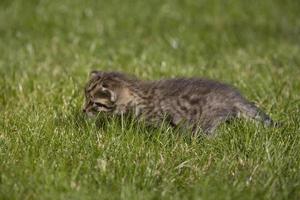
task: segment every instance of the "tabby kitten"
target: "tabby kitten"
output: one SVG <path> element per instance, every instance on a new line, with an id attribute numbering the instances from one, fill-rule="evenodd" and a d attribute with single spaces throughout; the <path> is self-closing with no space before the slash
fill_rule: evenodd
<path id="1" fill-rule="evenodd" d="M 265 125 L 270 125 L 274 122 L 263 112 L 252 103 L 247 100 L 235 89 L 228 85 L 211 80 L 195 78 L 180 78 L 155 81 L 143 81 L 118 72 L 112 72 L 92 71 L 90 75 L 90 79 L 85 88 L 85 104 L 83 110 L 88 116 L 93 116 L 100 112 L 121 115 L 131 113 L 138 119 L 142 119 L 152 124 L 159 124 L 163 121 L 167 121 L 173 126 L 179 125 L 191 128 L 193 132 L 197 131 L 199 127 L 207 134 L 212 134 L 218 125 L 223 122 L 242 116 L 260 121 Z"/>

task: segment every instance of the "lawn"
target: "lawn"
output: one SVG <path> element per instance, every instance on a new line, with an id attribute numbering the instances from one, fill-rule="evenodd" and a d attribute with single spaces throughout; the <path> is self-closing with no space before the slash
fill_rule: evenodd
<path id="1" fill-rule="evenodd" d="M 217 0 L 88 0 L 1 0 L 0 5 L 0 199 L 85 199 L 201 199 L 205 200 L 226 199 L 300 199 L 300 11 L 300 2 L 296 0 L 263 0 L 259 1 Z M 251 121 L 239 120 L 221 126 L 215 138 L 192 138 L 182 130 L 174 130 L 164 125 L 155 129 L 144 126 L 129 119 L 87 119 L 81 112 L 83 101 L 83 87 L 92 69 L 121 71 L 135 75 L 143 79 L 156 79 L 180 76 L 214 78 L 233 85 L 265 111 L 275 120 L 284 123 L 281 128 L 266 128 Z"/>

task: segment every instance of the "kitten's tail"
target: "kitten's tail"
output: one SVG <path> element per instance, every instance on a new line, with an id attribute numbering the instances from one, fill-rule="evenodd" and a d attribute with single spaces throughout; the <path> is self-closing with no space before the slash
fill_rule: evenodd
<path id="1" fill-rule="evenodd" d="M 256 104 L 248 102 L 244 102 L 242 103 L 238 103 L 234 106 L 237 108 L 238 112 L 238 116 L 240 116 L 256 120 L 261 122 L 265 125 L 263 126 L 272 127 L 278 127 L 279 125 L 279 123 L 275 122 L 264 112 L 256 106 L 254 105 Z"/>

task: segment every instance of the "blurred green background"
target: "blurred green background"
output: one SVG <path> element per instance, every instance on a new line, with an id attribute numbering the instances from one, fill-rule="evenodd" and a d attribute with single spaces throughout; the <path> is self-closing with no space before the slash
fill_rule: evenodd
<path id="1" fill-rule="evenodd" d="M 283 1 L 279 0 L 244 1 L 232 0 L 114 0 L 107 1 L 85 0 L 1 0 L 0 5 L 0 193 L 0 199 L 300 199 L 300 138 L 299 134 L 300 86 L 300 1 L 294 0 Z M 278 129 L 265 129 L 250 122 L 239 121 L 220 128 L 218 137 L 214 139 L 188 139 L 167 128 L 153 130 L 128 122 L 107 121 L 107 126 L 99 129 L 93 122 L 86 120 L 80 111 L 83 100 L 83 87 L 91 69 L 123 71 L 145 79 L 155 79 L 179 76 L 194 76 L 214 78 L 234 85 L 275 119 L 284 122 L 284 126 Z"/>

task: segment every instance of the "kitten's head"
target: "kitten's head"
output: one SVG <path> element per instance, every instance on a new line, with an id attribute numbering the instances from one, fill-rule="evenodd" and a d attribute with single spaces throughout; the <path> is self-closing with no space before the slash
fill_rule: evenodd
<path id="1" fill-rule="evenodd" d="M 119 97 L 119 94 L 121 94 L 127 79 L 125 75 L 115 72 L 110 72 L 92 71 L 90 74 L 90 79 L 86 85 L 85 90 L 85 103 L 83 107 L 83 112 L 90 116 L 94 116 L 100 112 L 113 112 L 116 108 Z"/>

